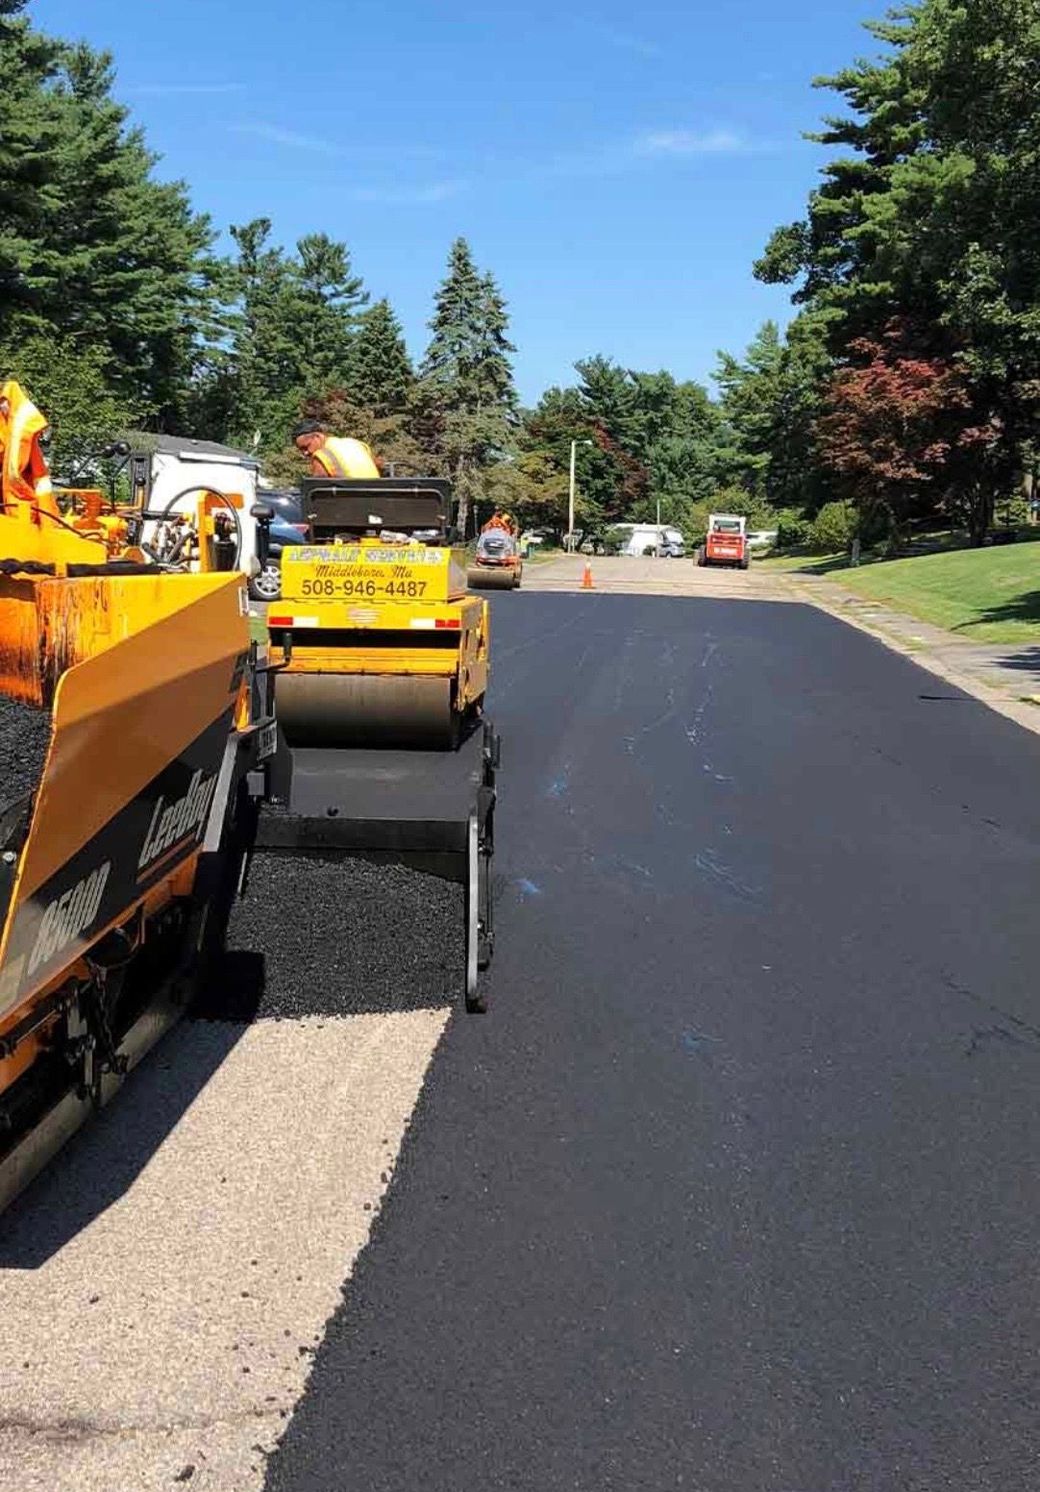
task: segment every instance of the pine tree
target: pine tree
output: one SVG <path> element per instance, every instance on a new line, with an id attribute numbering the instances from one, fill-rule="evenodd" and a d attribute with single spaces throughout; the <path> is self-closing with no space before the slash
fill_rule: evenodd
<path id="1" fill-rule="evenodd" d="M 350 386 L 359 402 L 373 410 L 377 417 L 385 418 L 404 409 L 414 382 L 414 374 L 399 323 L 388 300 L 383 298 L 361 315 L 352 353 Z"/>
<path id="2" fill-rule="evenodd" d="M 249 443 L 259 434 L 263 449 L 278 449 L 306 398 L 318 398 L 350 384 L 357 307 L 367 299 L 360 278 L 352 274 L 347 247 L 319 233 L 300 238 L 295 257 L 270 243 L 271 221 L 262 217 L 230 229 L 239 254 L 228 270 L 232 303 L 230 359 L 215 380 L 213 406 L 228 409 L 232 423 L 228 437 Z"/>
<path id="3" fill-rule="evenodd" d="M 0 39 L 0 63 L 5 77 L 0 116 L 0 338 L 8 347 L 27 335 L 49 333 L 103 354 L 113 385 L 128 397 L 152 404 L 161 420 L 175 419 L 201 340 L 212 332 L 213 302 L 206 273 L 212 232 L 206 219 L 193 213 L 182 184 L 157 182 L 151 175 L 156 162 L 139 131 L 129 128 L 127 111 L 112 98 L 112 59 L 85 46 L 56 43 L 34 32 L 11 0 L 6 0 Z"/>
<path id="4" fill-rule="evenodd" d="M 436 293 L 434 315 L 430 323 L 431 337 L 422 368 L 423 377 L 441 386 L 451 407 L 472 411 L 480 406 L 474 374 L 474 364 L 480 333 L 483 291 L 466 239 L 459 238 L 452 246 L 447 275 Z"/>
<path id="5" fill-rule="evenodd" d="M 353 273 L 349 252 L 344 244 L 331 240 L 324 232 L 303 236 L 297 243 L 297 256 L 291 265 L 297 309 L 297 344 L 303 377 L 309 390 L 316 391 L 345 381 L 348 375 L 359 309 L 369 300 L 361 278 Z"/>
<path id="6" fill-rule="evenodd" d="M 505 303 L 492 277 L 478 273 L 467 242 L 460 238 L 452 246 L 447 275 L 436 294 L 430 341 L 422 369 L 424 386 L 420 392 L 426 427 L 432 429 L 430 406 L 437 410 L 439 431 L 437 455 L 455 482 L 459 501 L 458 524 L 465 533 L 470 505 L 481 494 L 481 474 L 513 446 L 516 403 L 510 356 L 513 349 L 508 339 L 508 316 Z"/>

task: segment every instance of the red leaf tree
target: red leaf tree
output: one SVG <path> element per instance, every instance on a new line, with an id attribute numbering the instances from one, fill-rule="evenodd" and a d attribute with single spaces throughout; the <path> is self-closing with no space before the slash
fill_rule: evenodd
<path id="1" fill-rule="evenodd" d="M 933 512 L 958 489 L 978 482 L 978 467 L 991 445 L 999 439 L 999 431 L 976 415 L 970 383 L 961 365 L 946 357 L 919 353 L 913 331 L 904 323 L 892 322 L 880 341 L 866 337 L 849 344 L 851 363 L 834 376 L 816 433 L 822 459 L 838 478 L 859 512 L 861 532 L 885 523 L 890 544 L 897 545 L 908 519 Z"/>

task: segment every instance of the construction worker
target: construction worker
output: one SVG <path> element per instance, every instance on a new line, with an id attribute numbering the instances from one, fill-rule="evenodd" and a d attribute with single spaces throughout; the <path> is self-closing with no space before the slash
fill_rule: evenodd
<path id="1" fill-rule="evenodd" d="M 298 424 L 292 431 L 292 439 L 298 450 L 309 457 L 311 462 L 311 475 L 352 479 L 379 479 L 380 473 L 370 446 L 356 439 L 331 436 L 321 422 L 310 420 Z"/>
<path id="2" fill-rule="evenodd" d="M 517 526 L 511 514 L 496 508 L 491 517 L 483 526 L 482 533 L 496 529 L 501 529 L 515 537 L 517 530 Z"/>
<path id="3" fill-rule="evenodd" d="M 48 465 L 41 446 L 41 438 L 48 428 L 47 421 L 15 380 L 8 380 L 0 389 L 0 481 L 4 507 L 10 507 L 13 498 L 32 504 L 36 521 L 44 514 L 59 517 L 59 511 L 53 493 Z"/>

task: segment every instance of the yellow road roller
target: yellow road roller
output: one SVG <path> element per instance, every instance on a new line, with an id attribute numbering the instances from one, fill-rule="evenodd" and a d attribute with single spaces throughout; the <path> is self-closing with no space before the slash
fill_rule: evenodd
<path id="1" fill-rule="evenodd" d="M 260 817 L 256 845 L 271 854 L 306 853 L 403 865 L 455 882 L 463 888 L 466 1009 L 475 1013 L 487 1009 L 479 977 L 492 960 L 494 942 L 490 867 L 493 851 L 499 740 L 483 710 L 488 681 L 489 603 L 467 594 L 465 573 L 452 539 L 450 485 L 440 480 L 335 479 L 307 480 L 302 494 L 313 542 L 282 550 L 282 600 L 268 612 L 278 736 L 277 757 L 271 767 L 269 806 Z"/>
<path id="2" fill-rule="evenodd" d="M 518 542 L 514 535 L 502 528 L 487 528 L 479 537 L 473 559 L 468 569 L 467 578 L 470 589 L 518 589 L 521 584 L 523 566 Z"/>
<path id="3" fill-rule="evenodd" d="M 310 542 L 282 551 L 282 599 L 267 615 L 274 656 L 282 655 L 276 687 L 279 723 L 290 745 L 375 746 L 456 749 L 468 723 L 479 718 L 488 684 L 489 612 L 487 602 L 469 595 L 461 557 L 452 542 L 450 484 L 440 480 L 315 478 L 302 483 L 303 510 L 310 525 Z"/>

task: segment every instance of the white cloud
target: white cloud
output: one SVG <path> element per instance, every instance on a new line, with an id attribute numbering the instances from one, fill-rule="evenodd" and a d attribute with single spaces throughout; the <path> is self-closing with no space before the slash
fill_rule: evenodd
<path id="1" fill-rule="evenodd" d="M 734 131 L 722 127 L 705 132 L 697 132 L 683 129 L 650 132 L 639 137 L 635 144 L 637 153 L 646 155 L 685 156 L 746 153 L 755 147 Z"/>
<path id="2" fill-rule="evenodd" d="M 603 41 L 616 48 L 649 59 L 656 59 L 664 55 L 664 49 L 658 44 L 630 33 L 605 25 L 597 24 L 591 28 Z"/>
<path id="3" fill-rule="evenodd" d="M 223 83 L 149 83 L 130 86 L 122 91 L 128 95 L 153 97 L 196 96 L 215 96 L 232 94 L 244 91 L 244 84 L 231 82 Z"/>
<path id="4" fill-rule="evenodd" d="M 345 153 L 344 148 L 332 141 L 287 129 L 266 122 L 240 122 L 230 126 L 234 132 L 286 147 L 327 155 L 341 155 Z"/>

